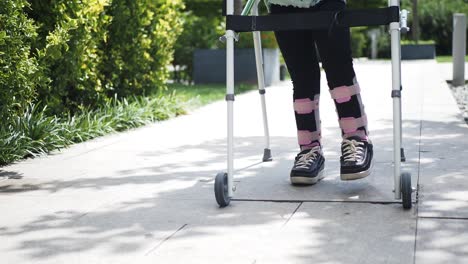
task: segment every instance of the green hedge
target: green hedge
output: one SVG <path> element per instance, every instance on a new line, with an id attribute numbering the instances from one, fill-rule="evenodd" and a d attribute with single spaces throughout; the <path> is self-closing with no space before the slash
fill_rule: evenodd
<path id="1" fill-rule="evenodd" d="M 175 96 L 156 96 L 156 92 L 164 90 L 169 74 L 167 67 L 173 56 L 175 41 L 182 29 L 181 15 L 184 4 L 179 0 L 3 0 L 0 7 L 0 95 L 0 166 L 21 158 L 38 155 L 111 132 L 139 126 L 157 120 L 161 120 L 184 112 L 182 105 Z M 138 96 L 151 93 L 152 97 Z"/>
<path id="2" fill-rule="evenodd" d="M 437 55 L 446 55 L 451 54 L 452 46 L 453 18 L 453 13 L 465 13 L 468 17 L 468 2 L 465 0 L 452 0 L 448 1 L 432 0 L 427 0 L 423 1 L 419 1 L 420 31 L 421 39 L 426 40 L 434 40 L 436 43 Z"/>
<path id="3" fill-rule="evenodd" d="M 169 71 L 167 67 L 171 62 L 173 56 L 175 41 L 182 31 L 182 14 L 183 4 L 181 0 L 114 0 L 109 10 L 109 14 L 112 18 L 109 28 L 108 39 L 105 44 L 106 56 L 103 68 L 106 83 L 110 96 L 114 93 L 123 96 L 144 94 L 152 90 L 164 87 L 169 76 Z"/>
<path id="4" fill-rule="evenodd" d="M 31 16 L 40 24 L 40 34 L 35 46 L 40 64 L 44 74 L 50 79 L 49 85 L 40 86 L 38 90 L 38 99 L 46 103 L 53 112 L 58 113 L 70 110 L 75 112 L 82 106 L 96 106 L 103 102 L 105 97 L 103 93 L 105 88 L 102 72 L 98 70 L 102 62 L 104 52 L 102 45 L 106 36 L 106 27 L 110 19 L 104 12 L 107 1 L 101 0 L 60 0 L 52 1 L 47 4 L 40 0 L 34 0 L 32 4 Z"/>
<path id="5" fill-rule="evenodd" d="M 34 98 L 35 94 L 34 89 L 37 83 L 41 82 L 41 76 L 38 74 L 39 70 L 37 60 L 30 56 L 30 46 L 36 35 L 36 29 L 31 19 L 28 19 L 22 9 L 29 5 L 23 0 L 3 0 L 0 6 L 0 107 L 0 117 L 3 123 L 7 123 L 15 116 L 21 113 Z"/>
<path id="6" fill-rule="evenodd" d="M 116 95 L 122 97 L 144 94 L 151 90 L 164 89 L 169 75 L 167 66 L 172 59 L 175 40 L 181 32 L 182 24 L 181 16 L 183 5 L 182 0 L 57 0 L 53 1 L 31 0 L 31 8 L 27 14 L 38 23 L 38 36 L 32 47 L 33 55 L 39 59 L 41 72 L 49 83 L 38 86 L 38 100 L 44 102 L 54 115 L 70 111 L 75 112 L 85 107 L 97 107 Z"/>

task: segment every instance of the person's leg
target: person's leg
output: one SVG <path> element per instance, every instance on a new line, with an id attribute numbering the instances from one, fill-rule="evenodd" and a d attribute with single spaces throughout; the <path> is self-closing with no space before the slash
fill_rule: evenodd
<path id="1" fill-rule="evenodd" d="M 313 36 L 313 32 L 309 30 L 303 31 L 275 31 L 276 38 L 285 61 L 293 83 L 293 92 L 294 107 L 297 130 L 298 141 L 301 151 L 296 157 L 290 176 L 292 184 L 314 184 L 323 178 L 324 163 L 325 161 L 320 145 L 321 133 L 319 111 L 320 83 L 320 70 L 315 47 L 315 42 Z M 314 9 L 287 7 L 272 5 L 270 10 L 272 14 L 283 13 L 309 12 Z"/>
<path id="2" fill-rule="evenodd" d="M 333 28 L 331 32 L 327 30 L 321 30 L 316 32 L 316 41 L 323 67 L 326 73 L 328 83 L 331 95 L 334 100 L 338 116 L 343 139 L 342 144 L 342 155 L 340 159 L 341 169 L 341 179 L 346 180 L 352 180 L 365 177 L 370 174 L 372 163 L 373 147 L 368 137 L 367 118 L 361 98 L 359 85 L 356 78 L 353 66 L 350 42 L 350 31 L 346 28 Z M 339 11 L 345 9 L 345 4 L 340 1 L 329 0 L 324 2 L 318 7 L 322 10 L 334 10 Z"/>
<path id="3" fill-rule="evenodd" d="M 339 122 L 343 138 L 348 138 L 354 136 L 358 136 L 366 140 L 368 134 L 367 125 L 367 120 L 360 94 L 360 88 L 355 75 L 351 51 L 350 40 L 350 31 L 346 28 L 334 28 L 329 35 L 328 30 L 318 31 L 316 35 L 317 44 L 322 61 L 322 65 L 326 73 L 328 83 L 331 95 L 334 100 L 339 119 Z M 320 7 L 321 10 L 342 10 L 346 7 L 342 1 L 325 1 Z"/>
<path id="4" fill-rule="evenodd" d="M 295 115 L 299 145 L 301 150 L 310 149 L 317 145 L 320 145 L 321 133 L 319 111 L 320 83 L 320 69 L 316 54 L 314 41 L 312 31 L 303 30 L 305 31 L 276 31 L 275 35 L 292 80 L 293 86 L 293 95 Z M 308 9 L 272 5 L 270 10 L 272 14 L 283 13 L 308 12 Z"/>

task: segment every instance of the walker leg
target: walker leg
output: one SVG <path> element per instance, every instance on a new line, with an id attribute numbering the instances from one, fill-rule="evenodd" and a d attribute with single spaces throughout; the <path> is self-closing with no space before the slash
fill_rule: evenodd
<path id="1" fill-rule="evenodd" d="M 228 169 L 228 189 L 229 197 L 232 197 L 233 193 L 232 189 L 233 185 L 233 168 L 234 150 L 233 119 L 234 90 L 234 32 L 229 30 L 227 33 L 227 90 L 226 94 L 228 121 L 227 127 L 228 127 L 227 143 L 228 149 L 227 156 L 228 154 L 228 161 L 227 165 Z"/>
<path id="2" fill-rule="evenodd" d="M 401 144 L 400 149 L 400 157 L 401 162 L 406 162 L 406 159 L 404 151 L 403 142 L 403 138 L 402 119 L 402 97 L 400 97 L 400 108 L 399 106 L 400 112 L 400 140 Z M 401 56 L 400 58 L 399 68 L 400 74 L 400 91 L 402 91 L 402 87 L 401 70 Z M 401 55 L 401 45 L 399 45 L 399 51 Z M 401 29 L 400 32 L 401 34 Z"/>
<path id="3" fill-rule="evenodd" d="M 401 74 L 400 70 L 401 68 L 400 39 L 400 23 L 397 22 L 390 23 L 392 68 L 392 87 L 393 109 L 393 131 L 394 153 L 394 179 L 395 199 L 401 199 L 401 100 Z M 389 0 L 389 6 L 399 6 L 399 0 Z"/>
<path id="4" fill-rule="evenodd" d="M 233 114 L 234 92 L 234 41 L 236 38 L 235 32 L 231 30 L 227 30 L 224 38 L 226 41 L 226 51 L 227 55 L 226 62 L 226 90 L 227 112 L 227 173 L 223 172 L 218 173 L 215 179 L 214 191 L 216 199 L 220 207 L 228 206 L 233 195 L 234 189 L 233 183 L 234 169 L 233 165 L 234 155 Z M 226 0 L 226 15 L 232 15 L 234 11 L 234 4 L 233 0 Z"/>
<path id="5" fill-rule="evenodd" d="M 265 145 L 263 159 L 264 162 L 273 160 L 272 159 L 270 145 L 269 129 L 267 116 L 265 96 L 266 91 L 265 90 L 264 74 L 263 61 L 262 49 L 261 38 L 261 33 L 258 31 L 254 31 L 253 34 L 254 46 L 257 72 L 258 86 L 261 102 L 263 121 L 264 132 L 265 138 Z M 252 11 L 252 15 L 258 15 L 258 4 L 259 0 L 257 0 L 253 6 Z"/>

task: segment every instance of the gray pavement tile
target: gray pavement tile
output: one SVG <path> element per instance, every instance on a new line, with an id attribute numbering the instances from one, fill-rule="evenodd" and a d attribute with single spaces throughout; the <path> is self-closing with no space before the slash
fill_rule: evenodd
<path id="1" fill-rule="evenodd" d="M 464 160 L 468 153 L 466 149 L 460 152 L 430 153 L 422 153 L 421 160 L 421 172 L 419 198 L 420 196 L 419 216 L 444 217 L 457 217 L 468 218 L 468 169 L 468 165 Z"/>
<path id="2" fill-rule="evenodd" d="M 225 102 L 217 102 L 181 117 L 77 145 L 49 156 L 26 160 L 1 169 L 0 177 L 7 178 L 0 183 L 0 211 L 9 213 L 0 219 L 1 257 L 11 263 L 152 263 L 235 263 L 309 263 L 316 259 L 320 263 L 411 263 L 414 238 L 414 211 L 403 212 L 398 204 L 386 205 L 347 203 L 305 203 L 287 225 L 283 227 L 298 203 L 233 202 L 232 207 L 221 210 L 216 208 L 213 191 L 213 180 L 216 173 L 226 169 L 226 111 Z M 274 161 L 270 163 L 260 163 L 264 145 L 260 106 L 257 92 L 237 96 L 235 106 L 235 182 L 238 187 L 235 198 L 293 200 L 393 202 L 392 147 L 392 112 L 390 63 L 384 62 L 356 63 L 356 70 L 370 122 L 371 137 L 376 147 L 376 165 L 372 176 L 356 182 L 341 182 L 338 178 L 338 165 L 340 134 L 333 103 L 326 91 L 326 78 L 322 79 L 321 115 L 328 176 L 316 186 L 301 188 L 291 186 L 288 180 L 289 170 L 297 149 L 295 125 L 292 109 L 292 84 L 287 82 L 267 89 L 267 104 L 270 123 L 271 145 Z M 404 144 L 408 160 L 405 167 L 412 172 L 414 186 L 418 175 L 419 151 L 421 146 L 421 216 L 466 217 L 467 209 L 465 178 L 468 172 L 463 159 L 466 155 L 466 129 L 460 125 L 460 116 L 448 89 L 440 89 L 443 85 L 439 77 L 439 67 L 434 61 L 422 62 L 407 62 L 402 65 L 404 90 L 403 111 Z M 352 229 L 360 224 L 367 229 Z M 351 243 L 360 238 L 359 243 Z"/>
<path id="3" fill-rule="evenodd" d="M 459 120 L 450 121 L 450 116 L 445 121 L 436 119 L 424 120 L 422 124 L 423 134 L 421 138 L 420 177 L 420 182 L 421 188 L 419 193 L 420 199 L 419 216 L 444 217 L 468 217 L 468 204 L 467 193 L 468 185 L 467 181 L 468 173 L 468 163 L 465 161 L 468 156 L 468 140 L 465 139 L 468 132 L 468 126 Z M 449 116 L 451 111 L 445 111 L 438 117 Z"/>
<path id="4" fill-rule="evenodd" d="M 423 91 L 424 104 L 421 125 L 421 145 L 420 168 L 420 188 L 419 193 L 420 201 L 418 213 L 420 217 L 452 217 L 459 218 L 468 217 L 468 201 L 466 197 L 468 169 L 468 165 L 466 161 L 468 145 L 466 138 L 468 127 L 463 121 L 460 111 L 444 79 L 445 73 L 440 72 L 442 65 L 437 65 L 439 72 L 433 75 L 439 78 L 429 78 L 430 82 L 424 79 L 422 84 L 426 87 Z"/>
<path id="5" fill-rule="evenodd" d="M 33 196 L 40 197 L 55 193 L 67 188 L 67 187 L 71 186 L 71 182 L 52 179 L 44 179 L 32 177 L 28 177 L 22 178 L 13 179 L 7 179 L 3 181 L 0 181 L 0 197 L 5 196 L 9 196 L 13 195 L 17 197 L 26 196 Z"/>
<path id="6" fill-rule="evenodd" d="M 34 249 L 38 247 L 44 247 L 49 251 L 59 255 L 66 251 L 64 249 L 73 239 L 71 235 L 73 232 L 64 226 L 64 223 L 71 223 L 75 221 L 110 201 L 101 196 L 99 199 L 87 200 L 79 196 L 64 196 L 52 198 L 52 196 L 22 196 L 13 195 L 9 196 L 0 196 L 0 209 L 3 213 L 0 219 L 0 250 L 2 257 L 2 263 L 80 263 L 73 259 L 57 261 L 45 258 L 46 253 Z M 77 244 L 69 247 L 75 251 L 81 246 Z M 43 241 L 48 241 L 48 245 L 44 245 Z"/>
<path id="7" fill-rule="evenodd" d="M 443 264 L 441 263 L 461 264 L 468 263 L 468 233 L 466 232 L 468 229 L 468 220 L 438 219 L 419 219 L 418 224 L 416 254 L 415 264 Z"/>
<path id="8" fill-rule="evenodd" d="M 65 178 L 76 177 L 81 175 L 86 172 L 86 168 L 81 164 L 65 163 L 62 161 L 52 161 L 53 157 L 49 160 L 45 158 L 38 158 L 36 159 L 30 159 L 8 166 L 0 168 L 0 174 L 5 176 L 6 178 L 14 180 L 18 180 L 28 178 L 39 179 L 58 180 L 62 180 Z"/>
<path id="9" fill-rule="evenodd" d="M 327 203 L 304 203 L 288 222 L 283 226 L 281 221 L 265 230 L 266 224 L 258 226 L 252 225 L 227 225 L 230 227 L 218 229 L 220 223 L 208 223 L 197 226 L 188 226 L 182 231 L 175 235 L 151 254 L 139 260 L 138 263 L 221 263 L 273 263 L 344 263 L 348 264 L 359 263 L 411 263 L 414 252 L 415 226 L 416 220 L 412 212 L 403 210 L 397 205 L 374 205 Z M 269 208 L 269 203 L 264 203 L 260 208 Z M 235 206 L 244 207 L 247 203 L 240 203 Z"/>
<path id="10" fill-rule="evenodd" d="M 3 243 L 0 247 L 2 251 L 2 259 L 10 263 L 135 263 L 136 258 L 142 258 L 146 255 L 157 254 L 167 241 L 172 241 L 174 233 L 181 234 L 186 230 L 192 230 L 185 238 L 202 242 L 204 237 L 215 236 L 224 233 L 228 228 L 240 235 L 244 239 L 238 242 L 247 241 L 256 235 L 260 236 L 282 226 L 292 214 L 297 204 L 236 203 L 226 209 L 220 209 L 211 201 L 191 201 L 191 202 L 149 198 L 142 199 L 129 199 L 106 206 L 99 207 L 88 213 L 77 218 L 75 213 L 46 214 L 36 219 L 31 219 L 13 229 L 9 228 L 1 233 Z M 188 256 L 184 253 L 178 254 Z"/>
<path id="11" fill-rule="evenodd" d="M 289 181 L 289 175 L 294 154 L 289 157 L 290 158 L 258 165 L 239 172 L 235 178 L 238 182 L 235 197 L 239 199 L 282 200 L 309 201 L 344 201 L 363 202 L 367 201 L 376 202 L 396 202 L 392 191 L 394 183 L 392 163 L 375 163 L 372 174 L 364 179 L 353 181 L 341 181 L 339 177 L 339 161 L 326 161 L 325 170 L 325 178 L 320 182 L 312 186 L 292 186 Z M 413 179 L 413 184 L 415 187 L 418 173 L 417 164 L 407 162 L 404 166 L 404 171 L 411 172 Z"/>
<path id="12" fill-rule="evenodd" d="M 391 119 L 382 119 L 373 123 L 370 120 L 370 137 L 374 146 L 374 159 L 378 162 L 393 162 L 393 124 Z M 405 120 L 403 123 L 403 145 L 407 159 L 407 161 L 418 162 L 419 158 L 420 120 Z M 326 154 L 326 158 L 335 159 L 339 159 L 341 152 L 340 147 L 341 141 L 341 137 L 338 132 L 332 133 L 327 132 L 323 137 L 323 144 Z M 295 145 L 295 138 L 291 137 L 292 141 Z M 337 127 L 335 131 L 339 131 Z"/>

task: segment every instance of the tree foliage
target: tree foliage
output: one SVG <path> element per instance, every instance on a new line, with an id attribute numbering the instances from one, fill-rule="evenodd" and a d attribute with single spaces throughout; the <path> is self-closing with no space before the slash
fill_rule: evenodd
<path id="1" fill-rule="evenodd" d="M 40 31 L 45 35 L 40 35 L 36 45 L 39 61 L 44 73 L 50 80 L 50 85 L 42 86 L 38 89 L 39 99 L 56 112 L 61 112 L 67 109 L 75 110 L 84 105 L 94 106 L 103 101 L 104 97 L 103 75 L 98 69 L 101 64 L 104 51 L 101 48 L 106 36 L 106 27 L 110 18 L 105 13 L 104 9 L 109 4 L 107 0 L 55 0 L 46 5 L 41 1 L 32 1 L 33 16 L 40 24 Z"/>
<path id="2" fill-rule="evenodd" d="M 438 54 L 450 54 L 452 46 L 453 18 L 453 13 L 465 13 L 468 17 L 468 1 L 464 0 L 438 1 L 440 0 L 425 0 L 419 2 L 418 6 L 419 8 L 419 15 L 420 37 L 424 40 L 435 40 Z M 405 5 L 406 8 L 412 8 L 409 6 Z"/>
<path id="3" fill-rule="evenodd" d="M 116 93 L 120 96 L 127 96 L 131 94 L 141 94 L 165 86 L 169 73 L 167 66 L 172 60 L 175 42 L 182 30 L 181 11 L 183 7 L 182 1 L 176 0 L 114 0 L 109 10 L 112 20 L 109 27 L 109 36 L 105 44 L 106 56 L 104 67 L 105 81 L 111 94 Z"/>
<path id="4" fill-rule="evenodd" d="M 36 28 L 31 19 L 28 19 L 22 9 L 28 6 L 27 1 L 21 0 L 9 0 L 3 1 L 0 7 L 0 104 L 0 117 L 3 123 L 9 122 L 15 116 L 21 113 L 34 98 L 35 94 L 34 89 L 37 83 L 43 81 L 38 73 L 39 69 L 38 64 L 36 59 L 30 56 L 30 46 L 36 35 Z"/>
<path id="5" fill-rule="evenodd" d="M 42 75 L 50 81 L 37 87 L 38 99 L 48 105 L 48 109 L 55 113 L 80 110 L 84 107 L 93 107 L 98 106 L 116 95 L 120 97 L 143 94 L 151 90 L 164 88 L 169 74 L 166 66 L 172 59 L 175 39 L 181 33 L 182 23 L 180 16 L 183 5 L 181 0 L 29 0 L 32 8 L 27 11 L 28 15 L 38 24 L 38 36 L 32 44 L 31 49 L 33 56 L 38 58 Z"/>

